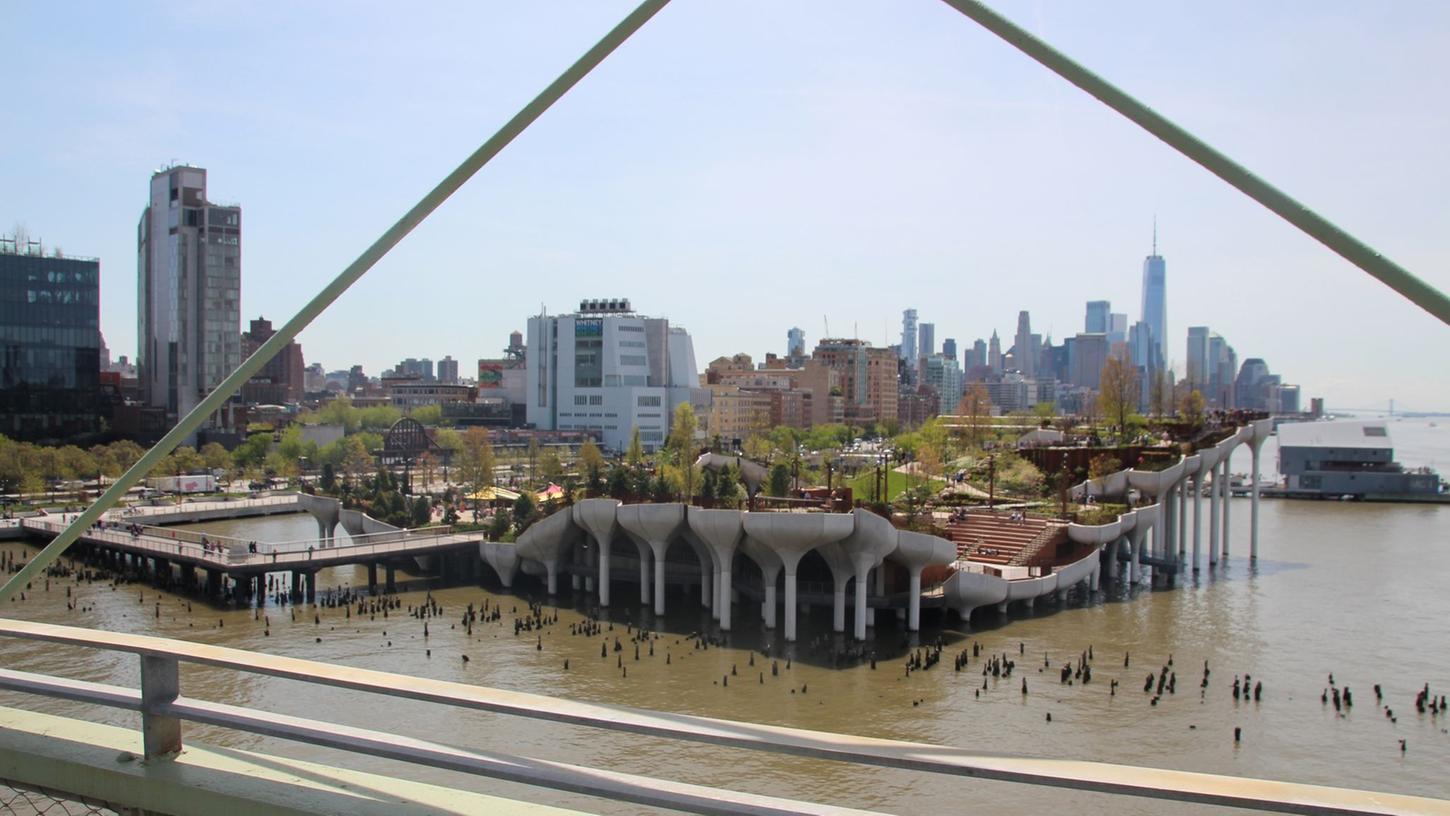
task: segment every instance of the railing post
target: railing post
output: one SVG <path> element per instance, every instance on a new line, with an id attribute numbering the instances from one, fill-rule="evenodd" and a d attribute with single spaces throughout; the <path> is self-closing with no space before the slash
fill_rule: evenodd
<path id="1" fill-rule="evenodd" d="M 141 661 L 142 724 L 144 755 L 148 761 L 179 753 L 182 747 L 180 722 L 179 718 L 153 713 L 155 707 L 173 702 L 179 694 L 179 682 L 178 661 L 173 657 L 142 654 Z"/>

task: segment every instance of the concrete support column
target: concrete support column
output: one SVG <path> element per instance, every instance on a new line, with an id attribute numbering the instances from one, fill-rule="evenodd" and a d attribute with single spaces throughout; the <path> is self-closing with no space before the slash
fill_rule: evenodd
<path id="1" fill-rule="evenodd" d="M 316 571 L 311 571 L 306 574 L 306 602 L 310 605 L 315 605 L 316 601 Z M 391 581 L 388 583 L 391 585 Z"/>
<path id="2" fill-rule="evenodd" d="M 880 573 L 884 567 L 884 563 L 873 567 L 868 576 L 867 588 L 868 592 L 874 592 L 879 598 L 885 594 L 880 587 L 884 582 L 880 575 Z M 875 609 L 868 606 L 865 623 L 867 628 L 874 628 L 875 624 Z"/>
<path id="3" fill-rule="evenodd" d="M 368 587 L 370 594 L 376 594 L 378 579 L 376 562 L 371 562 L 367 565 L 368 583 Z M 296 594 L 295 573 L 294 574 L 294 586 L 293 593 Z"/>
<path id="4" fill-rule="evenodd" d="M 854 635 L 857 640 L 865 640 L 868 619 L 867 608 L 866 575 L 859 572 L 855 577 L 854 610 Z"/>
<path id="5" fill-rule="evenodd" d="M 1217 566 L 1218 558 L 1220 515 L 1220 494 L 1223 480 L 1219 476 L 1220 470 L 1216 467 L 1212 469 L 1212 477 L 1209 490 L 1209 536 L 1208 549 L 1209 567 Z"/>
<path id="6" fill-rule="evenodd" d="M 1089 587 L 1092 592 L 1096 592 L 1099 591 L 1101 572 L 1101 566 L 1099 565 L 1094 569 L 1090 575 L 1090 582 Z"/>
<path id="7" fill-rule="evenodd" d="M 1140 527 L 1135 527 L 1129 537 L 1129 561 L 1126 575 L 1128 584 L 1133 585 L 1140 582 L 1140 569 L 1141 549 L 1143 544 L 1144 532 Z"/>
<path id="8" fill-rule="evenodd" d="M 774 629 L 776 626 L 776 609 L 777 605 L 776 590 L 774 575 L 765 586 L 765 595 L 762 608 L 765 629 Z"/>
<path id="9" fill-rule="evenodd" d="M 716 609 L 720 626 L 723 631 L 729 631 L 731 627 L 732 592 L 731 585 L 732 575 L 728 563 L 721 568 L 716 585 L 716 590 L 718 597 Z"/>
<path id="10" fill-rule="evenodd" d="M 558 562 L 552 559 L 544 563 L 547 574 L 547 591 L 550 596 L 557 595 L 558 587 Z"/>
<path id="11" fill-rule="evenodd" d="M 582 577 L 576 573 L 570 576 L 571 589 L 577 592 L 582 588 Z"/>
<path id="12" fill-rule="evenodd" d="M 589 576 L 584 576 L 583 580 L 584 586 L 585 593 L 591 593 L 595 591 L 595 577 L 591 575 Z"/>
<path id="13" fill-rule="evenodd" d="M 712 568 L 712 577 L 713 581 L 711 586 L 709 606 L 711 610 L 711 615 L 712 619 L 718 622 L 720 617 L 720 609 L 721 605 L 720 592 L 720 585 L 721 569 L 717 563 Z"/>
<path id="14" fill-rule="evenodd" d="M 1250 553 L 1251 561 L 1257 559 L 1258 553 L 1258 545 L 1260 489 L 1260 448 L 1263 441 L 1256 438 L 1251 444 L 1252 463 L 1251 470 L 1251 526 Z"/>
<path id="15" fill-rule="evenodd" d="M 843 634 L 845 630 L 846 608 L 846 589 L 851 577 L 849 574 L 838 577 L 833 574 L 833 631 Z"/>
<path id="16" fill-rule="evenodd" d="M 1178 507 L 1177 514 L 1177 521 L 1178 529 L 1177 533 L 1178 555 L 1178 561 L 1182 562 L 1187 551 L 1187 530 L 1188 508 L 1187 504 L 1188 476 L 1178 484 L 1176 497 Z"/>
<path id="17" fill-rule="evenodd" d="M 707 559 L 701 566 L 701 606 L 712 611 L 712 618 L 719 618 L 715 613 L 716 599 L 714 593 L 714 567 Z"/>
<path id="18" fill-rule="evenodd" d="M 1160 558 L 1172 560 L 1177 550 L 1175 538 L 1177 514 L 1177 504 L 1174 497 L 1177 487 L 1176 482 L 1158 499 L 1163 512 L 1159 523 L 1154 529 L 1155 547 Z"/>
<path id="19" fill-rule="evenodd" d="M 598 560 L 598 594 L 600 607 L 608 607 L 610 603 L 610 581 L 611 537 L 607 535 L 599 539 Z"/>
<path id="20" fill-rule="evenodd" d="M 797 590 L 795 569 L 796 565 L 792 563 L 785 566 L 784 571 L 785 579 L 784 608 L 785 614 L 784 633 L 786 642 L 792 642 L 796 641 L 797 605 Z"/>
<path id="21" fill-rule="evenodd" d="M 1230 510 L 1232 494 L 1229 470 L 1229 457 L 1226 456 L 1222 465 L 1223 477 L 1223 500 L 1222 539 L 1222 558 L 1226 561 L 1229 555 L 1230 549 Z"/>
<path id="22" fill-rule="evenodd" d="M 396 586 L 395 582 L 396 570 L 395 566 L 391 564 L 385 564 L 385 592 L 391 594 L 396 592 Z M 311 602 L 311 595 L 313 587 L 313 579 L 316 573 L 312 571 L 309 575 L 309 602 Z"/>
<path id="23" fill-rule="evenodd" d="M 667 548 L 667 544 L 654 545 L 652 541 L 650 546 L 653 550 L 654 558 L 654 613 L 661 616 L 665 614 L 665 601 L 666 567 L 665 556 Z M 649 601 L 646 593 L 644 600 Z"/>
<path id="24" fill-rule="evenodd" d="M 918 567 L 910 569 L 908 606 L 908 630 L 913 631 L 919 631 L 920 625 L 920 601 L 922 569 Z"/>
<path id="25" fill-rule="evenodd" d="M 1118 578 L 1120 566 L 1119 561 L 1119 555 L 1121 548 L 1122 537 L 1121 536 L 1108 543 L 1105 550 L 1108 556 L 1108 576 L 1110 580 L 1115 580 Z"/>
<path id="26" fill-rule="evenodd" d="M 1193 529 L 1192 568 L 1195 573 L 1200 569 L 1201 544 L 1201 509 L 1202 487 L 1202 473 L 1193 474 L 1192 483 Z"/>

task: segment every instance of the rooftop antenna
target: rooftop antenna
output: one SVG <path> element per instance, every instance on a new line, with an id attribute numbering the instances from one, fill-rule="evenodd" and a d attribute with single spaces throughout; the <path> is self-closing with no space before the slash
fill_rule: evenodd
<path id="1" fill-rule="evenodd" d="M 1157 235 L 1156 214 L 1155 212 L 1153 219 L 1153 230 L 1152 253 L 1155 258 L 1158 254 L 1157 249 Z"/>

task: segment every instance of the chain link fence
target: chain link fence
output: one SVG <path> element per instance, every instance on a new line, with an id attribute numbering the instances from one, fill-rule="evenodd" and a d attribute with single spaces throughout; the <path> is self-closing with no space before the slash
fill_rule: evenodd
<path id="1" fill-rule="evenodd" d="M 0 814 L 7 816 L 139 816 L 139 810 L 48 789 L 30 786 L 0 778 Z"/>

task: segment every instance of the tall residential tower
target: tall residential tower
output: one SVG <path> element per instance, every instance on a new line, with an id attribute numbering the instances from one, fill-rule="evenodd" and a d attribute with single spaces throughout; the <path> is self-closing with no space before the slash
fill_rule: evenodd
<path id="1" fill-rule="evenodd" d="M 170 424 L 189 411 L 241 363 L 240 298 L 240 207 L 213 205 L 206 196 L 207 170 L 183 165 L 160 170 L 151 177 L 149 202 L 138 224 L 138 374 L 141 392 L 150 406 L 164 408 Z"/>

